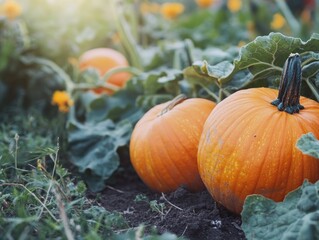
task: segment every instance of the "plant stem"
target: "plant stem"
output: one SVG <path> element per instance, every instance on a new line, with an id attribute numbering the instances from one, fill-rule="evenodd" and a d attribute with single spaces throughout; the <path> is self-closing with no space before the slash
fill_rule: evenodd
<path id="1" fill-rule="evenodd" d="M 142 71 L 136 68 L 132 67 L 116 67 L 118 68 L 114 68 L 108 71 L 102 78 L 102 82 L 106 82 L 108 78 L 110 78 L 113 74 L 123 72 L 127 72 L 132 74 L 136 76 L 140 75 L 141 73 L 142 75 Z"/>
<path id="2" fill-rule="evenodd" d="M 19 180 L 18 164 L 18 146 L 19 136 L 16 132 L 14 139 L 15 139 L 15 152 L 14 156 L 15 168 L 16 175 Z"/>
<path id="3" fill-rule="evenodd" d="M 300 36 L 301 29 L 301 25 L 300 24 L 296 19 L 291 12 L 289 8 L 284 0 L 276 0 L 276 2 L 279 8 L 280 9 L 287 20 L 288 23 L 291 29 L 294 36 Z"/>
<path id="4" fill-rule="evenodd" d="M 137 44 L 132 33 L 129 25 L 125 18 L 125 16 L 122 8 L 117 6 L 119 1 L 115 0 L 111 0 L 110 3 L 111 13 L 112 11 L 113 16 L 119 35 L 125 50 L 128 52 L 131 65 L 141 70 L 143 70 L 142 61 L 138 52 L 137 45 Z"/>
<path id="5" fill-rule="evenodd" d="M 158 115 L 159 116 L 161 116 L 167 112 L 173 109 L 174 107 L 182 102 L 187 99 L 186 95 L 182 94 L 181 94 L 177 96 L 165 106 L 162 110 Z"/>
<path id="6" fill-rule="evenodd" d="M 63 201 L 62 200 L 61 195 L 60 195 L 55 187 L 53 187 L 53 193 L 55 194 L 56 200 L 60 213 L 60 217 L 62 221 L 67 240 L 73 240 L 75 239 L 72 232 L 70 228 L 69 220 L 66 213 Z"/>
<path id="7" fill-rule="evenodd" d="M 302 78 L 301 63 L 299 54 L 291 54 L 285 62 L 279 88 L 278 98 L 270 104 L 277 106 L 279 111 L 284 111 L 291 114 L 296 113 L 305 108 L 300 104 L 300 90 Z"/>

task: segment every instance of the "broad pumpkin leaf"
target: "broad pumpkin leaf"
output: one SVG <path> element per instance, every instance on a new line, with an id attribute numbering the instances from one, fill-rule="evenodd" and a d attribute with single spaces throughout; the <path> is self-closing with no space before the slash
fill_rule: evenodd
<path id="1" fill-rule="evenodd" d="M 309 40 L 305 42 L 298 38 L 286 36 L 280 33 L 271 33 L 266 36 L 259 36 L 253 41 L 240 48 L 238 56 L 232 62 L 228 60 L 217 63 L 201 62 L 195 62 L 192 66 L 197 73 L 203 77 L 205 81 L 216 82 L 220 88 L 234 91 L 249 87 L 277 87 L 278 85 L 284 63 L 288 56 L 292 53 L 300 53 L 303 63 L 303 78 L 312 80 L 307 82 L 310 89 L 316 97 L 319 96 L 319 90 L 311 86 L 313 80 L 317 85 L 318 66 L 319 58 L 316 52 L 319 47 L 319 34 L 313 34 Z"/>
<path id="2" fill-rule="evenodd" d="M 319 140 L 312 134 L 314 133 L 307 133 L 309 134 L 305 134 L 298 140 L 297 145 L 297 147 L 305 154 L 312 156 L 319 159 Z"/>
<path id="3" fill-rule="evenodd" d="M 99 191 L 103 189 L 105 185 L 105 180 L 108 179 L 119 166 L 119 156 L 117 152 L 118 148 L 125 145 L 129 142 L 130 136 L 132 129 L 132 124 L 128 121 L 123 121 L 117 124 L 108 119 L 97 123 L 92 123 L 88 122 L 84 124 L 74 121 L 69 123 L 69 131 L 68 140 L 70 151 L 70 160 L 74 165 L 78 167 L 79 172 L 83 173 L 84 179 L 92 191 Z"/>
<path id="4" fill-rule="evenodd" d="M 259 195 L 252 195 L 247 197 L 244 206 L 242 213 L 242 228 L 247 239 L 266 239 L 279 240 L 289 239 L 304 240 L 319 239 L 319 199 L 318 195 L 319 187 L 319 181 L 314 184 L 305 181 L 301 187 L 289 193 L 286 197 L 283 202 L 275 202 L 272 200 Z"/>
<path id="5" fill-rule="evenodd" d="M 301 54 L 305 52 L 313 51 L 317 51 L 319 44 L 319 34 L 313 34 L 309 40 L 305 42 L 298 38 L 286 36 L 280 33 L 271 33 L 267 36 L 262 36 L 258 37 L 253 41 L 242 47 L 240 50 L 238 58 L 234 62 L 236 70 L 239 70 L 248 68 L 255 77 L 262 77 L 270 73 L 268 71 L 277 72 L 280 74 L 285 61 L 291 53 L 297 53 Z M 225 78 L 219 81 L 223 82 L 230 80 L 226 75 Z"/>

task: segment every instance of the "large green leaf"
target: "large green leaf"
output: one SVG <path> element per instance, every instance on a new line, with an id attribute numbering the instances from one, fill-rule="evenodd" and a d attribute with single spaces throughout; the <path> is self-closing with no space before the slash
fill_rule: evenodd
<path id="1" fill-rule="evenodd" d="M 210 63 L 205 61 L 201 62 L 195 62 L 192 67 L 202 78 L 206 82 L 216 82 L 220 89 L 224 89 L 231 92 L 249 87 L 277 87 L 278 85 L 284 63 L 288 56 L 292 53 L 298 53 L 302 56 L 303 66 L 303 77 L 307 82 L 309 88 L 317 99 L 319 95 L 319 90 L 316 88 L 319 62 L 318 54 L 316 53 L 319 48 L 319 34 L 313 34 L 311 38 L 305 42 L 298 38 L 286 36 L 280 33 L 271 33 L 266 36 L 259 36 L 253 41 L 247 44 L 241 48 L 237 57 L 231 62 L 229 59 L 218 62 Z M 185 71 L 186 79 L 195 74 L 189 70 Z"/>
<path id="2" fill-rule="evenodd" d="M 77 122 L 69 122 L 69 133 L 68 140 L 70 151 L 70 161 L 79 168 L 79 172 L 83 173 L 86 182 L 92 191 L 99 191 L 103 189 L 105 185 L 105 180 L 108 179 L 119 166 L 119 156 L 117 152 L 118 148 L 125 145 L 129 142 L 130 136 L 132 129 L 132 124 L 126 120 L 116 124 L 110 119 L 96 123 L 89 123 L 81 124 Z"/>
<path id="3" fill-rule="evenodd" d="M 314 133 L 309 133 L 304 135 L 298 140 L 297 145 L 297 147 L 305 154 L 312 156 L 319 159 L 319 140 L 312 134 Z"/>
<path id="4" fill-rule="evenodd" d="M 242 213 L 242 228 L 245 233 L 247 239 L 271 240 L 286 240 L 290 239 L 301 240 L 306 240 L 319 239 L 319 197 L 318 193 L 319 189 L 319 182 L 312 184 L 306 181 L 301 187 L 287 195 L 283 202 L 278 202 L 278 203 L 259 195 L 252 195 L 247 197 L 244 206 Z"/>

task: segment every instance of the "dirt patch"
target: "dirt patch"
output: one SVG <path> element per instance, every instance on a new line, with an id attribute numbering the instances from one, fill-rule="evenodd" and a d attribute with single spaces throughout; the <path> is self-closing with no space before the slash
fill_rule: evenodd
<path id="1" fill-rule="evenodd" d="M 181 188 L 169 194 L 162 194 L 151 191 L 139 178 L 135 172 L 131 167 L 126 166 L 125 168 L 121 168 L 109 182 L 107 188 L 101 193 L 100 198 L 101 203 L 107 210 L 121 212 L 132 228 L 144 223 L 148 232 L 155 226 L 158 233 L 162 233 L 168 231 L 179 236 L 183 236 L 191 240 L 222 239 L 246 239 L 240 227 L 241 223 L 240 216 L 234 215 L 220 205 L 215 203 L 209 193 L 206 191 L 195 193 L 190 192 L 185 189 Z"/>

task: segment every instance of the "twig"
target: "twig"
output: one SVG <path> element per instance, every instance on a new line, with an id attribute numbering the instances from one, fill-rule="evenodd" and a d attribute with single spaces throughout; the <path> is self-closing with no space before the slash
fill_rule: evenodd
<path id="1" fill-rule="evenodd" d="M 124 193 L 124 191 L 120 190 L 108 185 L 106 185 L 106 188 L 108 188 L 115 191 L 120 193 Z"/>
<path id="2" fill-rule="evenodd" d="M 66 236 L 68 240 L 75 240 L 75 239 L 71 230 L 70 227 L 68 219 L 63 202 L 62 201 L 61 195 L 57 192 L 54 185 L 52 190 L 56 197 L 57 202 L 60 213 L 60 215 L 64 228 Z"/>
<path id="3" fill-rule="evenodd" d="M 182 234 L 180 235 L 183 236 L 184 235 L 188 228 L 188 226 L 187 224 Z"/>
<path id="4" fill-rule="evenodd" d="M 47 202 L 49 197 L 49 194 L 53 185 L 54 177 L 56 169 L 57 162 L 58 158 L 59 146 L 59 140 L 58 138 L 57 145 L 57 151 L 55 152 L 55 156 L 54 158 L 50 156 L 52 159 L 54 163 L 53 172 L 52 170 L 51 180 L 48 188 L 47 193 L 44 200 L 43 205 L 46 205 Z M 42 207 L 39 212 L 38 215 L 39 219 L 42 214 L 44 209 L 43 207 Z"/>
<path id="5" fill-rule="evenodd" d="M 14 156 L 15 166 L 15 170 L 17 177 L 18 181 L 19 180 L 20 176 L 18 169 L 18 146 L 19 136 L 16 132 L 14 139 L 15 139 L 15 151 Z"/>
<path id="6" fill-rule="evenodd" d="M 172 206 L 177 209 L 181 211 L 183 211 L 183 209 L 175 205 L 169 201 L 166 199 L 168 198 L 166 198 L 164 193 L 162 193 L 162 196 L 165 201 Z"/>

